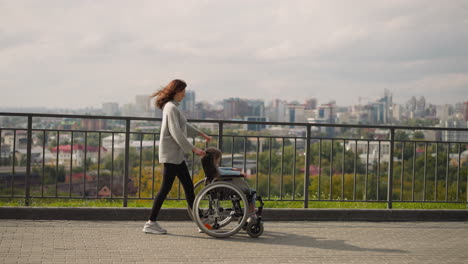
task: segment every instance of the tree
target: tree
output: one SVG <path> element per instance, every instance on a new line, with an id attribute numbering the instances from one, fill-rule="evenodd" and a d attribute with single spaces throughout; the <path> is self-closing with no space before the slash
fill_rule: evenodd
<path id="1" fill-rule="evenodd" d="M 420 131 L 416 131 L 415 133 L 414 131 L 413 138 L 415 140 L 423 140 L 425 138 L 424 133 Z"/>

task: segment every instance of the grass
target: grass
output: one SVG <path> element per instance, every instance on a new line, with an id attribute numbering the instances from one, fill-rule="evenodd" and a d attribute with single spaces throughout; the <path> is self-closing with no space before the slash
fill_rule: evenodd
<path id="1" fill-rule="evenodd" d="M 32 198 L 29 206 L 36 207 L 122 207 L 123 203 L 122 199 L 68 199 Z M 354 209 L 387 209 L 387 203 L 375 202 L 357 202 L 309 201 L 309 208 L 331 208 Z M 468 209 L 468 203 L 433 203 L 393 202 L 393 209 Z M 265 201 L 265 208 L 303 208 L 303 201 Z M 5 206 L 9 207 L 14 206 L 25 206 L 25 200 L 18 198 L 0 198 L 0 206 Z M 186 201 L 182 200 L 166 200 L 163 205 L 163 208 L 184 208 L 187 206 Z M 128 207 L 143 207 L 150 208 L 153 202 L 152 200 L 129 200 L 127 204 Z"/>

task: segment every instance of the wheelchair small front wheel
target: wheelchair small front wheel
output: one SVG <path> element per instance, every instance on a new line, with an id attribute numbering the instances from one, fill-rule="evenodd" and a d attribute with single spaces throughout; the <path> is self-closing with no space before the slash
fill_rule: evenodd
<path id="1" fill-rule="evenodd" d="M 252 221 L 247 224 L 246 230 L 249 236 L 253 238 L 257 238 L 262 235 L 264 230 L 263 223 L 262 221 Z"/>

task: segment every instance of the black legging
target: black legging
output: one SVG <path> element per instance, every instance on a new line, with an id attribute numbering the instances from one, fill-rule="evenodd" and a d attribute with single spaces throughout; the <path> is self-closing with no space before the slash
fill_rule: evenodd
<path id="1" fill-rule="evenodd" d="M 191 178 L 187 167 L 185 161 L 179 164 L 164 163 L 163 177 L 162 182 L 160 189 L 155 197 L 150 217 L 150 221 L 156 221 L 158 214 L 163 203 L 167 195 L 171 189 L 176 176 L 177 176 L 184 189 L 186 198 L 188 204 L 192 209 L 195 197 L 193 183 Z"/>

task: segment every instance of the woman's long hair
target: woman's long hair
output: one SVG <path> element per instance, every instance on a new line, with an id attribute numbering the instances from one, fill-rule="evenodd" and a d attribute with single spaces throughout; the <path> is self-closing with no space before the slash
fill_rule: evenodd
<path id="1" fill-rule="evenodd" d="M 202 166 L 207 180 L 206 183 L 207 184 L 220 177 L 219 169 L 218 168 L 218 164 L 215 164 L 215 160 L 219 159 L 222 155 L 221 151 L 219 149 L 210 147 L 212 148 L 207 148 L 205 151 L 206 155 L 201 158 Z"/>
<path id="2" fill-rule="evenodd" d="M 176 93 L 179 92 L 183 91 L 186 87 L 187 85 L 185 81 L 178 79 L 176 79 L 171 81 L 171 82 L 161 89 L 150 95 L 152 96 L 149 97 L 156 97 L 155 105 L 159 108 L 162 109 L 166 103 L 173 100 Z"/>

